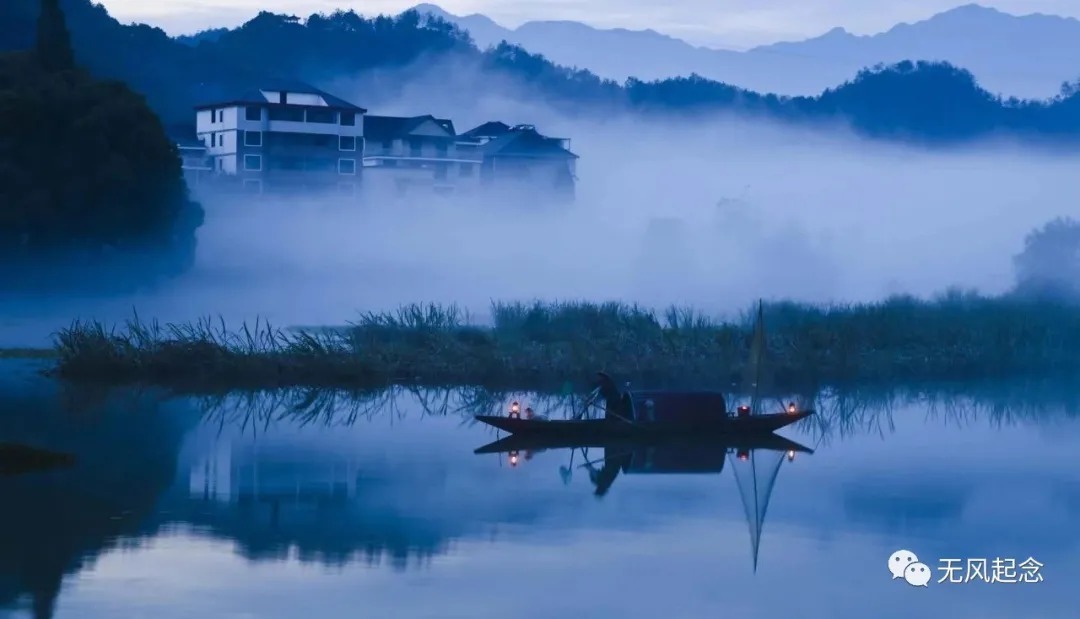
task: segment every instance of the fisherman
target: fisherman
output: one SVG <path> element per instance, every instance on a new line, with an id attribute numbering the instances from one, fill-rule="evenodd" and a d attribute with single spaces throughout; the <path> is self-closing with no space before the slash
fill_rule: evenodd
<path id="1" fill-rule="evenodd" d="M 655 411 L 655 404 L 654 400 L 650 398 L 645 401 L 645 418 L 651 422 L 656 420 Z"/>
<path id="2" fill-rule="evenodd" d="M 532 408 L 528 406 L 525 410 L 525 418 L 528 419 L 533 419 L 534 417 L 534 412 Z"/>

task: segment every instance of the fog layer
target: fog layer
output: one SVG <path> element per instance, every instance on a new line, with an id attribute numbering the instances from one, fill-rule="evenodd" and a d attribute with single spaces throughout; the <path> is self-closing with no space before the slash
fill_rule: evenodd
<path id="1" fill-rule="evenodd" d="M 453 119 L 460 133 L 486 120 L 534 124 L 542 134 L 572 138 L 571 149 L 579 155 L 577 199 L 572 206 L 540 207 L 511 200 L 416 196 L 397 200 L 381 196 L 350 202 L 314 196 L 302 199 L 267 196 L 239 201 L 200 196 L 207 211 L 193 271 L 153 291 L 104 299 L 9 297 L 3 301 L 0 345 L 44 344 L 50 332 L 76 318 L 118 321 L 133 315 L 179 322 L 213 314 L 233 324 L 260 316 L 280 325 L 343 323 L 361 311 L 386 309 L 413 302 L 457 303 L 482 318 L 492 300 L 623 300 L 655 307 L 690 305 L 716 315 L 744 309 L 759 297 L 818 302 L 875 300 L 896 292 L 928 296 L 954 285 L 997 294 L 1013 285 L 1011 259 L 1031 229 L 1056 216 L 1076 213 L 1078 159 L 996 144 L 947 152 L 864 141 L 837 127 L 821 133 L 725 117 L 711 122 L 641 117 L 578 121 L 518 98 L 453 91 L 443 98 L 417 88 L 396 101 L 369 101 L 364 92 L 338 91 L 380 114 L 432 114 Z"/>

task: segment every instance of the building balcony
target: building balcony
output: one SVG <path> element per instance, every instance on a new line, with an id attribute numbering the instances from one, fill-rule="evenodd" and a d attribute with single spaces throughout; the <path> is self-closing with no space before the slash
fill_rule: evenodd
<path id="1" fill-rule="evenodd" d="M 363 165 L 367 167 L 384 166 L 390 167 L 396 165 L 400 167 L 427 167 L 442 164 L 474 164 L 478 162 L 474 159 L 456 157 L 412 156 L 377 154 L 373 155 L 366 152 L 363 156 Z"/>

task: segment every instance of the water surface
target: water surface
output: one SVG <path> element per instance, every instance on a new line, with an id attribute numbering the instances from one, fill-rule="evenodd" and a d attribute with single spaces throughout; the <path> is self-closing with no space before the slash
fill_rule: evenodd
<path id="1" fill-rule="evenodd" d="M 468 420 L 470 412 L 515 396 L 547 407 L 549 401 L 520 394 L 485 394 L 479 390 L 369 394 L 361 401 L 300 393 L 217 399 L 171 399 L 154 392 L 111 392 L 60 387 L 36 374 L 34 365 L 4 361 L 0 389 L 0 438 L 73 452 L 79 460 L 73 469 L 0 479 L 0 615 L 52 617 L 550 617 L 564 612 L 587 617 L 719 616 L 837 618 L 937 616 L 1075 618 L 1075 581 L 1080 578 L 1080 474 L 1075 467 L 1080 440 L 1074 393 L 1024 384 L 882 398 L 823 395 L 821 419 L 782 432 L 816 453 L 753 459 L 762 465 L 780 462 L 761 531 L 756 572 L 750 524 L 736 477 L 741 461 L 729 453 L 721 472 L 702 474 L 623 474 L 598 498 L 580 452 L 546 451 L 510 464 L 508 455 L 473 455 L 473 450 L 499 437 Z M 1040 583 L 939 583 L 940 558 L 999 558 L 1040 561 Z M 900 548 L 912 550 L 936 572 L 925 589 L 892 578 L 886 565 L 889 555 Z"/>

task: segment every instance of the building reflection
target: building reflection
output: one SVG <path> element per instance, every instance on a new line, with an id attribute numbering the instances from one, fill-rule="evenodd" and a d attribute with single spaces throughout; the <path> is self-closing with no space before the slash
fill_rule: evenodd
<path id="1" fill-rule="evenodd" d="M 189 495 L 192 499 L 225 503 L 282 505 L 314 505 L 339 504 L 352 500 L 356 494 L 358 470 L 356 459 L 352 457 L 323 453 L 318 450 L 274 449 L 251 443 L 222 441 L 189 468 Z"/>

